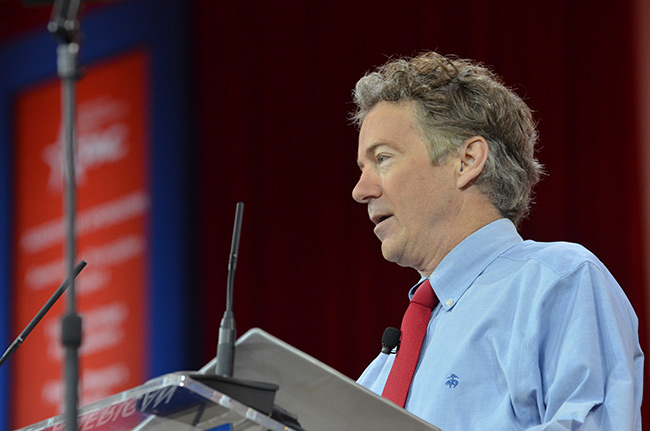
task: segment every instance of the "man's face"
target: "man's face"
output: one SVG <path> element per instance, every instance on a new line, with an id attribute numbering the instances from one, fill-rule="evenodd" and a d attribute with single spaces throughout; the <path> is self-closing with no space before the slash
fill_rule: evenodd
<path id="1" fill-rule="evenodd" d="M 358 161 L 362 174 L 352 193 L 355 200 L 368 205 L 369 216 L 375 225 L 374 232 L 382 243 L 382 255 L 389 261 L 413 268 L 424 274 L 429 274 L 449 250 L 450 232 L 460 211 L 460 197 L 456 186 L 455 169 L 461 164 L 456 157 L 450 156 L 437 166 L 433 164 L 426 144 L 415 123 L 413 102 L 390 103 L 382 101 L 370 111 L 362 125 L 359 138 Z"/>

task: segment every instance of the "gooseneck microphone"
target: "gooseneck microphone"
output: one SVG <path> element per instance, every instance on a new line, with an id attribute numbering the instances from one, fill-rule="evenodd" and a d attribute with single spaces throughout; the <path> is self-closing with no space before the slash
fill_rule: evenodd
<path id="1" fill-rule="evenodd" d="M 234 277 L 236 268 L 241 231 L 244 203 L 238 202 L 236 206 L 236 210 L 231 249 L 228 265 L 227 297 L 226 308 L 220 325 L 215 370 L 215 374 L 224 377 L 232 377 L 233 373 L 235 349 L 236 327 L 233 312 Z"/>
<path id="2" fill-rule="evenodd" d="M 62 294 L 63 294 L 70 284 L 71 281 L 68 277 L 60 286 L 41 309 L 7 349 L 0 359 L 0 366 L 12 355 L 41 320 Z M 75 278 L 87 264 L 84 260 L 81 260 L 73 270 L 73 277 Z"/>
<path id="3" fill-rule="evenodd" d="M 279 388 L 276 384 L 240 379 L 233 377 L 235 354 L 236 327 L 233 312 L 234 277 L 237 263 L 244 204 L 238 201 L 236 208 L 234 228 L 228 267 L 227 298 L 226 308 L 220 325 L 217 352 L 214 368 L 214 374 L 208 374 L 212 369 L 212 365 L 204 367 L 199 373 L 188 375 L 192 378 L 248 406 L 297 431 L 303 431 L 296 417 L 283 409 L 275 405 L 275 396 Z"/>
<path id="4" fill-rule="evenodd" d="M 391 354 L 394 349 L 398 346 L 400 342 L 401 332 L 399 329 L 392 327 L 387 327 L 384 332 L 382 338 L 382 348 L 381 352 L 387 354 Z"/>

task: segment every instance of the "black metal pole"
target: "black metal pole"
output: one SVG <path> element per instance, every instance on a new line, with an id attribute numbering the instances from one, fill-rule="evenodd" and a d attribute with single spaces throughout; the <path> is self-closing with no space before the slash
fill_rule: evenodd
<path id="1" fill-rule="evenodd" d="M 76 134 L 75 122 L 76 112 L 76 82 L 79 78 L 78 58 L 80 49 L 80 37 L 77 16 L 81 0 L 55 0 L 51 21 L 48 25 L 48 30 L 59 39 L 57 54 L 58 73 L 62 83 L 63 140 L 65 183 L 64 203 L 66 236 L 66 267 L 70 283 L 67 295 L 67 313 L 62 320 L 62 343 L 65 349 L 65 415 L 67 431 L 77 431 L 79 367 L 79 358 L 78 351 L 81 344 L 82 332 L 82 321 L 76 310 L 76 292 L 73 274 L 76 257 L 76 229 L 75 225 L 76 205 L 76 185 L 75 162 Z"/>

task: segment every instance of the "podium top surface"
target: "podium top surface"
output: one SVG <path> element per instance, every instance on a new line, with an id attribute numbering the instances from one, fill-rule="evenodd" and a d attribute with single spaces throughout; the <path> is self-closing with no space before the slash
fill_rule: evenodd
<path id="1" fill-rule="evenodd" d="M 234 369 L 234 377 L 277 384 L 279 388 L 275 400 L 276 404 L 296 415 L 301 426 L 308 431 L 338 431 L 343 430 L 366 431 L 392 431 L 406 429 L 410 431 L 440 431 L 438 428 L 369 390 L 343 374 L 292 346 L 258 328 L 254 328 L 248 331 L 237 340 Z M 202 368 L 201 372 L 210 372 L 214 367 L 215 359 Z"/>

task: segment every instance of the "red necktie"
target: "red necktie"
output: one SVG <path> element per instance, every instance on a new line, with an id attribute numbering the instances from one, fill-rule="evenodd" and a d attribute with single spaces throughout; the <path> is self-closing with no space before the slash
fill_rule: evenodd
<path id="1" fill-rule="evenodd" d="M 402 321 L 400 346 L 383 391 L 382 395 L 400 406 L 404 407 L 420 353 L 421 348 L 433 308 L 438 302 L 428 279 L 419 286 L 410 302 Z"/>

